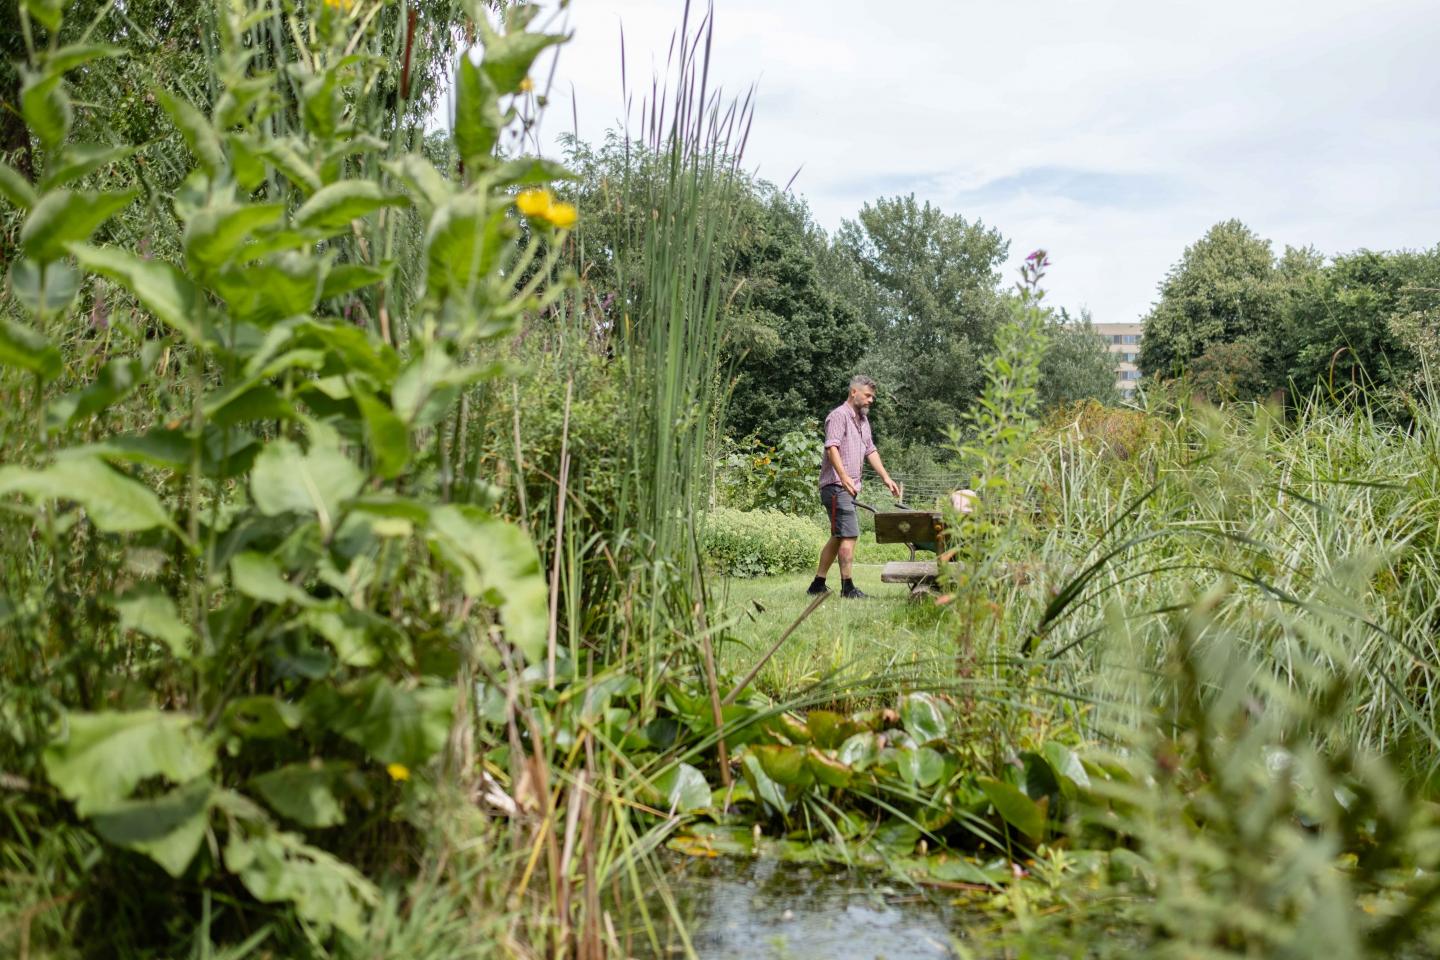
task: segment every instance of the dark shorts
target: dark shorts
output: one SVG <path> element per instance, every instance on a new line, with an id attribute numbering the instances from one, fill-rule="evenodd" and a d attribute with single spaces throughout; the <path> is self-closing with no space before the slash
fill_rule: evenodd
<path id="1" fill-rule="evenodd" d="M 820 489 L 820 498 L 829 518 L 832 536 L 850 539 L 859 538 L 860 530 L 854 499 L 840 484 L 827 484 Z"/>

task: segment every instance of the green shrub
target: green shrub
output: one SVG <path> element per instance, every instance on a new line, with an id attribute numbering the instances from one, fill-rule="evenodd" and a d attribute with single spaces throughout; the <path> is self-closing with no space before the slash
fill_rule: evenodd
<path id="1" fill-rule="evenodd" d="M 772 575 L 809 569 L 816 562 L 824 533 L 811 520 L 774 510 L 745 511 L 721 507 L 712 510 L 706 518 L 702 533 L 702 552 L 711 566 L 721 574 L 745 577 Z"/>
<path id="2" fill-rule="evenodd" d="M 723 469 L 716 476 L 717 493 L 724 504 L 742 510 L 776 510 L 800 515 L 814 508 L 817 501 L 817 482 L 822 453 L 820 438 L 804 431 L 786 433 L 776 445 L 768 445 L 753 436 L 739 440 L 724 438 L 722 456 Z"/>
<path id="3" fill-rule="evenodd" d="M 719 506 L 708 513 L 702 532 L 702 552 L 713 570 L 724 575 L 744 577 L 766 576 L 810 570 L 818 560 L 819 551 L 828 537 L 828 526 L 823 517 L 803 517 L 774 510 L 747 511 Z M 855 562 L 873 564 L 909 558 L 908 549 L 903 545 L 874 543 L 869 515 L 861 512 L 862 535 L 857 543 Z"/>

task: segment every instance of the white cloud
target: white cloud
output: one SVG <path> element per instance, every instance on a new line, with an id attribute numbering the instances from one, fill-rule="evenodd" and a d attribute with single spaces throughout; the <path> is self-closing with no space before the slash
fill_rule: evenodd
<path id="1" fill-rule="evenodd" d="M 933 0 L 884 5 L 856 0 L 717 0 L 712 78 L 734 94 L 759 85 L 746 165 L 782 185 L 803 165 L 795 186 L 828 230 L 878 196 L 913 192 L 951 212 L 983 220 L 1010 238 L 1015 261 L 1039 245 L 1052 251 L 1051 299 L 1073 308 L 1087 304 L 1101 320 L 1131 320 L 1145 311 L 1167 267 L 1214 222 L 1237 216 L 1278 246 L 1312 244 L 1324 251 L 1433 246 L 1440 238 L 1440 180 L 1433 172 L 1440 141 L 1440 73 L 1432 65 L 1440 28 L 1432 0 L 1317 1 L 1231 0 L 1173 5 L 1120 0 L 1038 0 L 1022 5 Z M 620 92 L 620 24 L 624 25 L 630 87 L 637 97 L 663 64 L 684 0 L 575 0 L 566 16 L 577 37 L 560 51 L 548 135 L 571 129 L 570 85 L 575 85 L 580 136 L 595 141 L 624 116 Z"/>

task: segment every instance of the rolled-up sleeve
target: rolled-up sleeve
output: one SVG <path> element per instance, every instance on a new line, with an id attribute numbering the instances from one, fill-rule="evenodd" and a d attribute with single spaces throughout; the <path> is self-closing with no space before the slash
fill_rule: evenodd
<path id="1" fill-rule="evenodd" d="M 845 427 L 841 411 L 833 411 L 825 420 L 825 448 L 841 447 L 845 431 Z"/>
<path id="2" fill-rule="evenodd" d="M 867 426 L 864 437 L 865 445 L 865 449 L 863 454 L 866 458 L 877 450 L 870 432 Z"/>

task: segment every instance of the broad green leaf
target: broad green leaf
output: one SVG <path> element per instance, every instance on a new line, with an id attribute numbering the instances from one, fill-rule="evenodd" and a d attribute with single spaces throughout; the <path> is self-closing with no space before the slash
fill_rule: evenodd
<path id="1" fill-rule="evenodd" d="M 298 916 L 312 924 L 332 926 L 357 941 L 363 940 L 368 920 L 379 901 L 379 892 L 358 870 L 324 851 L 306 844 L 298 834 L 275 832 L 267 829 L 257 835 L 244 830 L 231 830 L 224 853 L 225 867 L 238 876 L 251 895 L 266 903 L 291 903 Z"/>
<path id="2" fill-rule="evenodd" d="M 91 822 L 101 837 L 114 844 L 143 853 L 161 866 L 173 877 L 181 876 L 194 858 L 204 837 L 213 785 L 208 779 L 202 777 L 157 797 L 124 801 L 93 813 Z"/>
<path id="3" fill-rule="evenodd" d="M 190 340 L 196 340 L 203 306 L 200 292 L 189 279 L 172 265 L 157 260 L 145 260 L 114 248 L 103 248 L 82 244 L 73 244 L 68 248 L 83 268 L 119 283 L 138 299 L 155 317 Z"/>
<path id="4" fill-rule="evenodd" d="M 441 175 L 431 162 L 422 156 L 412 153 L 404 155 L 397 160 L 381 163 L 382 168 L 404 182 L 423 202 L 421 206 L 427 216 L 455 194 L 455 185 Z"/>
<path id="5" fill-rule="evenodd" d="M 65 448 L 57 452 L 57 460 L 66 460 L 99 457 L 113 463 L 131 463 L 164 468 L 187 474 L 192 469 L 196 452 L 194 439 L 187 430 L 156 427 L 143 434 L 114 436 L 100 442 Z M 205 427 L 199 447 L 200 470 L 202 475 L 214 479 L 226 479 L 248 469 L 259 451 L 258 441 L 243 431 L 224 429 L 213 423 Z"/>
<path id="6" fill-rule="evenodd" d="M 16 207 L 26 211 L 36 203 L 37 196 L 34 188 L 25 177 L 8 164 L 0 163 L 0 196 Z"/>
<path id="7" fill-rule="evenodd" d="M 304 228 L 325 231 L 346 229 L 352 220 L 366 215 L 386 206 L 403 206 L 409 202 L 404 196 L 385 192 L 378 183 L 368 180 L 347 180 L 321 188 L 295 212 L 295 224 Z"/>
<path id="8" fill-rule="evenodd" d="M 830 757 L 815 747 L 809 747 L 806 756 L 806 764 L 812 776 L 821 783 L 827 786 L 841 788 L 848 787 L 854 774 L 850 767 L 836 759 Z"/>
<path id="9" fill-rule="evenodd" d="M 400 361 L 394 349 L 354 326 L 306 320 L 295 324 L 292 333 L 300 343 L 320 345 L 337 355 L 352 374 L 357 373 L 371 378 L 380 383 L 389 383 L 394 377 Z"/>
<path id="10" fill-rule="evenodd" d="M 289 252 L 262 263 L 233 263 L 212 277 L 213 286 L 226 300 L 234 317 L 264 329 L 287 319 L 309 314 L 314 308 L 319 290 L 321 263 L 314 255 Z"/>
<path id="11" fill-rule="evenodd" d="M 902 697 L 899 711 L 903 727 L 915 740 L 918 744 L 927 744 L 944 738 L 948 731 L 948 725 L 940 702 L 930 694 L 914 693 Z"/>
<path id="12" fill-rule="evenodd" d="M 272 739 L 286 736 L 301 725 L 304 715 L 303 710 L 297 705 L 269 695 L 256 695 L 238 699 L 227 705 L 224 715 L 225 724 L 228 729 L 242 737 L 258 739 Z"/>
<path id="13" fill-rule="evenodd" d="M 102 167 L 134 154 L 134 148 L 97 144 L 76 143 L 67 145 L 52 167 L 46 171 L 41 184 L 46 189 L 53 189 L 81 178 Z"/>
<path id="14" fill-rule="evenodd" d="M 188 101 L 163 89 L 156 89 L 156 97 L 177 128 L 202 169 L 211 177 L 226 169 L 226 159 L 220 139 L 213 127 L 200 110 Z"/>
<path id="15" fill-rule="evenodd" d="M 225 135 L 225 143 L 228 147 L 230 164 L 236 183 L 244 194 L 252 193 L 264 180 L 267 172 L 264 160 L 254 148 L 254 139 L 237 134 L 230 133 Z"/>
<path id="16" fill-rule="evenodd" d="M 78 502 L 98 529 L 110 533 L 137 532 L 162 527 L 175 529 L 164 506 L 150 489 L 113 469 L 95 457 L 79 457 L 72 459 L 61 459 L 45 469 L 33 470 L 20 467 L 0 467 L 0 495 L 19 493 L 33 500 L 67 499 Z"/>
<path id="17" fill-rule="evenodd" d="M 58 32 L 62 22 L 64 8 L 67 0 L 21 0 L 22 5 L 30 17 L 43 26 L 52 33 Z"/>
<path id="18" fill-rule="evenodd" d="M 293 138 L 277 138 L 264 140 L 257 148 L 256 152 L 273 166 L 305 194 L 312 194 L 320 189 L 323 185 L 318 172 L 304 159 Z"/>
<path id="19" fill-rule="evenodd" d="M 391 404 L 396 413 L 412 430 L 434 425 L 445 415 L 458 398 L 459 390 L 474 383 L 498 376 L 506 369 L 502 363 L 462 367 L 454 363 L 439 345 L 432 345 L 422 356 L 411 361 L 396 378 L 391 393 Z"/>
<path id="20" fill-rule="evenodd" d="M 453 131 L 454 143 L 467 169 L 477 171 L 489 162 L 504 125 L 498 102 L 498 92 L 488 74 L 474 64 L 469 50 L 460 55 L 456 85 L 456 110 Z"/>
<path id="21" fill-rule="evenodd" d="M 68 430 L 77 423 L 103 411 L 147 380 L 159 348 L 151 340 L 145 346 L 140 357 L 115 358 L 102 366 L 94 382 L 81 390 L 70 393 L 51 401 L 46 412 L 46 430 L 52 434 Z"/>
<path id="22" fill-rule="evenodd" d="M 305 76 L 300 87 L 303 112 L 307 131 L 319 140 L 329 140 L 335 136 L 340 122 L 342 106 L 339 94 L 343 63 L 334 64 L 321 72 Z"/>
<path id="23" fill-rule="evenodd" d="M 277 560 L 270 555 L 254 551 L 244 551 L 231 558 L 230 567 L 233 584 L 236 590 L 255 599 L 279 605 L 290 602 L 303 606 L 313 602 L 311 597 L 286 579 Z"/>
<path id="24" fill-rule="evenodd" d="M 908 747 L 896 750 L 897 756 L 897 767 L 903 780 L 911 787 L 928 788 L 936 784 L 943 776 L 945 767 L 943 757 L 933 749 L 928 747 Z"/>
<path id="25" fill-rule="evenodd" d="M 1066 780 L 1074 789 L 1088 790 L 1092 787 L 1088 773 L 1077 756 L 1065 746 L 1055 741 L 1045 743 L 1043 753 L 1051 768 L 1064 787 Z"/>
<path id="26" fill-rule="evenodd" d="M 241 383 L 238 388 L 216 398 L 208 398 L 204 409 L 207 420 L 216 426 L 229 427 L 237 424 L 259 420 L 293 420 L 298 417 L 294 406 L 273 387 L 267 384 L 248 387 Z"/>
<path id="27" fill-rule="evenodd" d="M 133 200 L 136 191 L 79 193 L 61 189 L 47 192 L 32 209 L 21 231 L 20 244 L 25 255 L 42 264 L 55 260 L 65 255 L 69 243 L 87 240 L 98 227 Z"/>
<path id="28" fill-rule="evenodd" d="M 807 748 L 803 746 L 759 745 L 752 748 L 752 752 L 760 761 L 766 775 L 778 783 L 786 786 L 795 785 L 805 786 L 811 782 L 812 776 L 805 763 Z"/>
<path id="29" fill-rule="evenodd" d="M 255 233 L 278 222 L 284 214 L 284 204 L 228 204 L 205 207 L 192 216 L 186 225 L 183 242 L 187 259 L 192 266 L 203 271 L 213 270 L 231 261 L 251 237 Z M 317 285 L 312 271 L 310 285 L 312 291 Z"/>
<path id="30" fill-rule="evenodd" d="M 69 449 L 57 455 L 59 459 L 96 456 L 113 461 L 134 463 L 182 471 L 187 468 L 193 457 L 193 442 L 185 431 L 178 429 L 155 428 L 144 434 L 114 436 L 100 442 Z"/>
<path id="31" fill-rule="evenodd" d="M 949 851 L 931 855 L 928 859 L 926 872 L 931 878 L 945 882 L 959 882 L 984 885 L 998 888 L 998 883 L 977 865 Z"/>
<path id="32" fill-rule="evenodd" d="M 43 267 L 31 260 L 18 257 L 11 266 L 11 290 L 24 307 L 33 314 L 52 314 L 66 310 L 79 292 L 81 278 L 78 272 L 66 262 L 54 261 Z"/>
<path id="33" fill-rule="evenodd" d="M 383 677 L 372 674 L 339 688 L 314 687 L 305 702 L 314 716 L 329 729 L 357 744 L 380 764 L 399 763 L 413 768 L 424 765 L 443 747 L 448 737 L 453 715 L 455 692 L 453 687 L 423 687 L 412 689 L 400 687 Z"/>
<path id="34" fill-rule="evenodd" d="M 809 743 L 813 737 L 806 722 L 800 720 L 787 712 L 782 712 L 766 720 L 763 725 L 764 732 L 773 737 L 782 737 L 790 743 L 795 744 Z"/>
<path id="35" fill-rule="evenodd" d="M 27 125 L 40 141 L 43 148 L 48 151 L 56 149 L 64 140 L 69 131 L 73 116 L 70 99 L 63 85 L 63 75 L 59 73 L 38 74 L 24 70 L 25 81 L 21 93 L 22 114 Z"/>
<path id="36" fill-rule="evenodd" d="M 479 597 L 499 609 L 506 639 L 519 650 L 529 664 L 538 662 L 544 657 L 548 627 L 548 586 L 541 572 L 538 555 L 532 542 L 519 528 L 502 521 L 478 518 L 473 514 L 451 504 L 432 510 L 427 536 L 432 548 L 460 574 L 462 588 L 468 595 Z"/>
<path id="37" fill-rule="evenodd" d="M 490 177 L 490 181 L 497 186 L 529 186 L 540 185 L 566 179 L 578 179 L 578 175 L 556 162 L 539 158 L 527 157 L 507 161 L 501 164 Z"/>
<path id="38" fill-rule="evenodd" d="M 8 319 L 0 318 L 0 364 L 28 371 L 37 375 L 44 381 L 54 380 L 63 370 L 62 359 L 58 350 L 41 335 L 28 327 Z"/>
<path id="39" fill-rule="evenodd" d="M 127 51 L 122 47 L 100 44 L 69 44 L 45 55 L 44 66 L 47 73 L 65 73 L 98 59 L 121 57 L 127 55 Z"/>
<path id="40" fill-rule="evenodd" d="M 353 394 L 364 418 L 367 436 L 375 462 L 374 470 L 377 476 L 387 479 L 398 477 L 404 470 L 410 458 L 410 443 L 409 432 L 404 423 L 389 407 L 370 393 L 357 385 L 353 389 Z"/>
<path id="41" fill-rule="evenodd" d="M 499 267 L 500 257 L 516 228 L 502 207 L 487 205 L 482 198 L 462 193 L 438 208 L 429 222 L 426 235 L 426 291 L 442 297 L 452 293 L 473 297 L 485 294 L 485 280 Z"/>
<path id="42" fill-rule="evenodd" d="M 135 787 L 148 778 L 161 776 L 178 786 L 205 775 L 215 764 L 215 750 L 191 715 L 172 711 L 147 710 L 131 712 L 68 713 L 65 718 L 64 737 L 47 746 L 42 757 L 49 780 L 74 804 L 81 817 L 110 808 L 129 798 Z"/>
<path id="43" fill-rule="evenodd" d="M 274 811 L 306 828 L 325 828 L 345 823 L 345 815 L 333 790 L 336 780 L 350 769 L 349 764 L 312 762 L 290 764 L 255 777 L 250 781 L 255 790 Z"/>
<path id="44" fill-rule="evenodd" d="M 272 516 L 287 512 L 315 514 L 324 530 L 332 529 L 338 518 L 341 502 L 359 493 L 365 481 L 364 473 L 337 448 L 317 443 L 306 453 L 291 441 L 282 439 L 270 443 L 257 458 L 251 472 L 251 493 L 260 512 Z"/>
<path id="45" fill-rule="evenodd" d="M 859 772 L 867 769 L 878 761 L 881 749 L 878 735 L 870 730 L 854 734 L 846 739 L 837 751 L 837 760 Z"/>
<path id="46" fill-rule="evenodd" d="M 174 601 L 156 588 L 151 587 L 133 590 L 113 603 L 120 616 L 121 630 L 132 630 L 164 643 L 175 657 L 186 660 L 190 654 L 190 645 L 194 635 L 189 625 L 180 618 Z"/>
<path id="47" fill-rule="evenodd" d="M 342 605 L 339 609 L 309 610 L 303 616 L 302 621 L 330 644 L 341 663 L 355 667 L 371 667 L 379 663 L 383 653 L 382 648 L 373 640 L 361 614 Z M 391 521 L 408 525 L 408 521 Z"/>
<path id="48" fill-rule="evenodd" d="M 766 774 L 759 758 L 752 751 L 745 754 L 741 762 L 742 774 L 756 795 L 776 812 L 782 814 L 787 813 L 792 805 L 783 788 Z"/>
<path id="49" fill-rule="evenodd" d="M 709 809 L 711 805 L 711 790 L 703 774 L 690 764 L 680 763 L 669 768 L 654 781 L 654 785 L 664 798 L 667 808 L 679 813 L 688 813 Z"/>
<path id="50" fill-rule="evenodd" d="M 871 840 L 873 844 L 895 854 L 908 855 L 913 852 L 921 837 L 921 830 L 916 824 L 897 818 L 891 818 L 876 829 Z"/>
<path id="51" fill-rule="evenodd" d="M 321 299 L 333 299 L 388 279 L 393 265 L 393 261 L 386 261 L 377 267 L 363 264 L 341 264 L 330 269 L 325 276 L 320 295 Z"/>
<path id="52" fill-rule="evenodd" d="M 1008 783 L 988 778 L 978 778 L 977 784 L 1004 820 L 1028 838 L 1037 840 L 1043 837 L 1046 815 L 1041 807 L 1014 786 Z"/>
<path id="53" fill-rule="evenodd" d="M 536 57 L 549 46 L 565 42 L 568 38 L 564 35 L 544 34 L 520 31 L 511 32 L 501 35 L 494 32 L 483 19 L 480 24 L 484 46 L 483 69 L 500 94 L 511 94 L 516 92 L 529 72 Z"/>
<path id="54" fill-rule="evenodd" d="M 847 738 L 859 731 L 859 727 L 843 715 L 833 711 L 823 710 L 812 710 L 807 713 L 806 724 L 816 746 L 826 749 L 837 749 Z"/>

